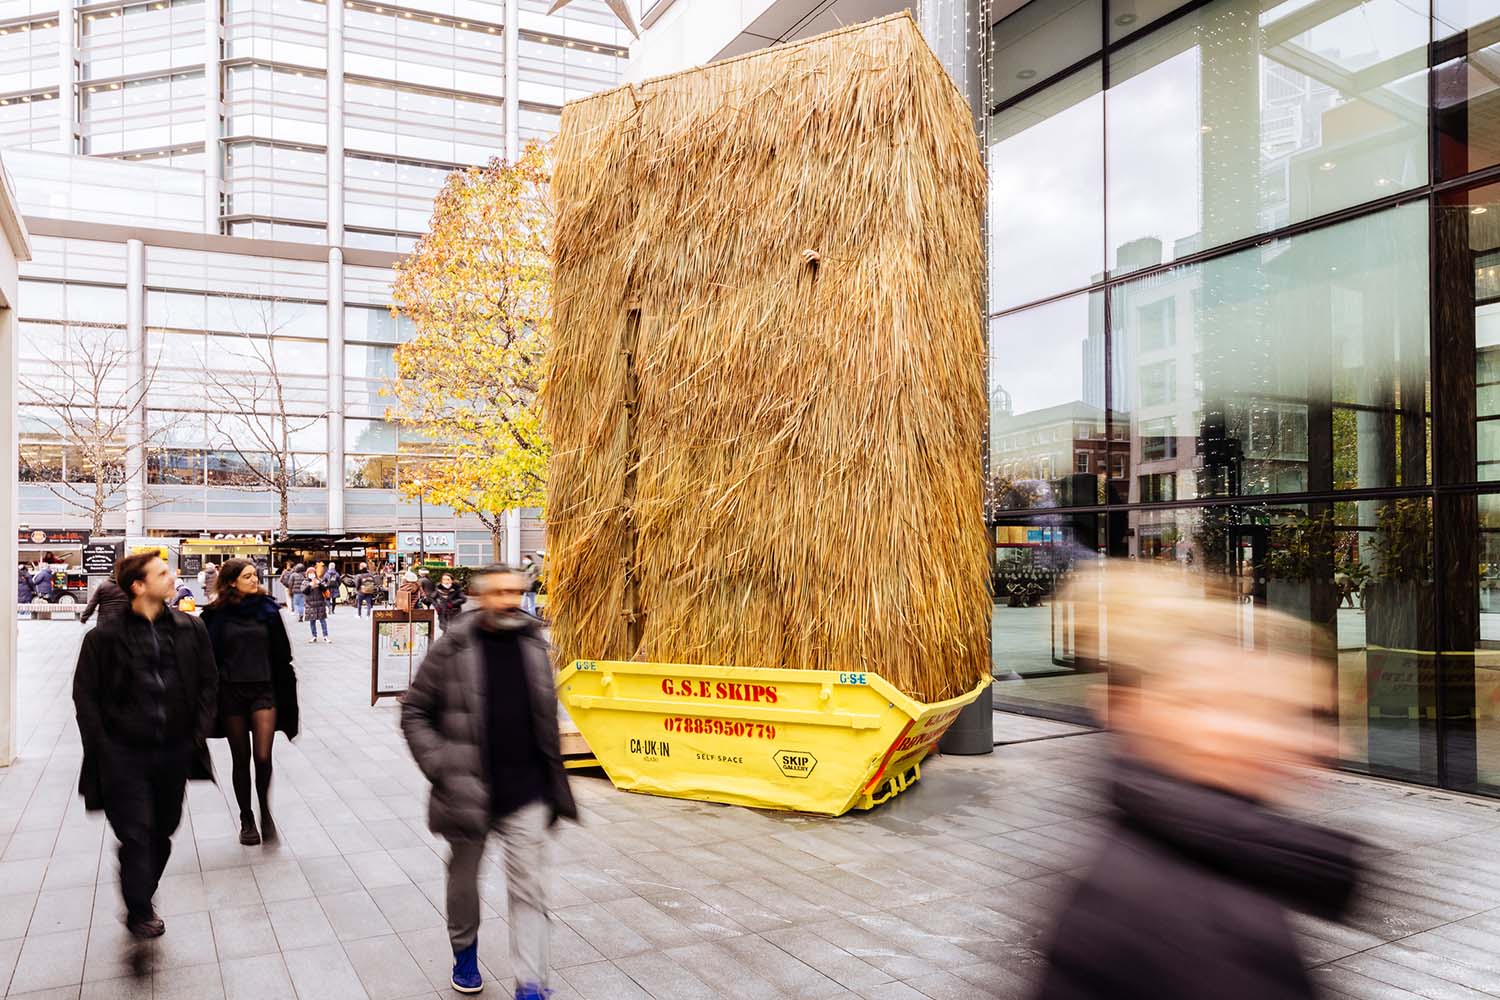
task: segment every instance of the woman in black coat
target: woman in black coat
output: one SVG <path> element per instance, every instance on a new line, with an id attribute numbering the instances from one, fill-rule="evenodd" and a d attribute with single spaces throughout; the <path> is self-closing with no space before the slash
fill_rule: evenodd
<path id="1" fill-rule="evenodd" d="M 432 601 L 442 630 L 446 632 L 452 619 L 460 613 L 466 601 L 466 596 L 461 587 L 456 584 L 451 574 L 444 573 L 433 593 Z"/>
<path id="2" fill-rule="evenodd" d="M 224 564 L 218 576 L 216 599 L 201 614 L 213 645 L 220 676 L 218 735 L 228 738 L 233 762 L 233 785 L 240 812 L 242 845 L 254 845 L 277 837 L 269 807 L 274 734 L 279 729 L 292 739 L 297 735 L 299 716 L 290 642 L 276 601 L 261 589 L 258 572 L 253 562 L 233 558 Z M 261 823 L 258 831 L 250 799 L 250 767 L 252 744 Z"/>
<path id="3" fill-rule="evenodd" d="M 303 599 L 303 618 L 309 625 L 311 632 L 310 643 L 318 642 L 318 627 L 321 622 L 323 633 L 323 642 L 330 643 L 327 620 L 331 593 L 323 579 L 324 573 L 323 564 L 319 563 L 307 574 L 302 587 Z"/>

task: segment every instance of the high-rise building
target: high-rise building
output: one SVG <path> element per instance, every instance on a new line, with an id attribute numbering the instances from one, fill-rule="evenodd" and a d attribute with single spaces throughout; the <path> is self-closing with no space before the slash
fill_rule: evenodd
<path id="1" fill-rule="evenodd" d="M 527 140 L 553 134 L 564 102 L 617 83 L 632 35 L 603 0 L 575 0 L 551 15 L 552 0 L 155 0 L 89 3 L 53 0 L 0 0 L 0 147 L 32 235 L 33 260 L 22 268 L 18 315 L 22 395 L 20 410 L 20 521 L 32 529 L 89 527 L 96 467 L 109 467 L 106 529 L 135 536 L 268 535 L 279 525 L 280 491 L 267 489 L 260 437 L 285 432 L 290 445 L 288 525 L 320 552 L 341 535 L 381 553 L 420 521 L 460 563 L 490 559 L 491 535 L 471 518 L 401 500 L 396 488 L 433 446 L 385 421 L 381 387 L 407 328 L 389 313 L 393 266 L 426 228 L 434 196 L 451 170 L 514 155 Z M 148 383 L 144 408 L 115 421 L 73 412 L 98 402 L 105 412 L 129 409 L 133 390 Z M 507 536 L 511 550 L 537 547 L 540 528 L 517 515 Z"/>

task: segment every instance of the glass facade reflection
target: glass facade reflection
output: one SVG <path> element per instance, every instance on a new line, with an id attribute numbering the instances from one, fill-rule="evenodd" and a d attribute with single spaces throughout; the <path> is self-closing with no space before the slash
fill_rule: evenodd
<path id="1" fill-rule="evenodd" d="M 1108 609 L 1084 611 L 1057 597 L 1072 572 L 1105 558 L 1161 561 L 1240 595 L 1243 643 L 1267 643 L 1264 615 L 1279 611 L 1307 624 L 1293 643 L 1321 673 L 1345 768 L 1414 781 L 1500 795 L 1500 491 L 1500 326 L 1500 91 L 1491 72 L 1500 26 L 1496 5 L 1441 0 L 1433 10 L 1389 0 L 1323 5 L 1284 0 L 1211 0 L 1207 3 L 1035 0 L 994 27 L 989 129 L 991 302 L 987 497 L 995 555 L 993 644 L 997 705 L 1082 721 L 1105 707 L 1094 693 L 1109 667 Z"/>

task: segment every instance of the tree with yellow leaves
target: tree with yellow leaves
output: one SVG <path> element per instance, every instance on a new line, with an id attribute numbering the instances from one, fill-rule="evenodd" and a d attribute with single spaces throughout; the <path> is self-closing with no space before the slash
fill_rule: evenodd
<path id="1" fill-rule="evenodd" d="M 395 350 L 396 377 L 387 391 L 395 399 L 386 417 L 432 441 L 447 457 L 429 462 L 401 482 L 403 493 L 476 515 L 491 532 L 496 558 L 500 557 L 503 511 L 544 504 L 548 450 L 538 408 L 550 314 L 552 212 L 549 198 L 550 164 L 545 147 L 530 142 L 515 163 L 499 161 L 451 174 L 436 200 L 430 228 L 407 259 L 397 267 L 393 309 L 411 318 L 416 335 Z"/>

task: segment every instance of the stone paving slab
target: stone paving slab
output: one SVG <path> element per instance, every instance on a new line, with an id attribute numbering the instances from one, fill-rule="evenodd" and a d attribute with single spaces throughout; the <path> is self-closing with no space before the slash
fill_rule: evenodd
<path id="1" fill-rule="evenodd" d="M 872 813 L 825 819 L 620 793 L 599 777 L 574 779 L 584 822 L 563 827 L 553 847 L 554 984 L 557 1000 L 758 1000 L 783 997 L 906 1000 L 1028 996 L 1052 916 L 1086 865 L 1105 813 L 1094 783 L 1110 737 L 1004 716 L 996 732 L 1015 740 L 988 757 L 935 759 L 917 787 Z M 169 931 L 160 941 L 134 946 L 121 926 L 113 837 L 75 794 L 80 751 L 69 693 L 81 627 L 72 622 L 22 622 L 19 760 L 0 772 L 0 994 L 41 1000 L 431 1000 L 448 997 L 449 956 L 442 913 L 444 845 L 425 830 L 426 785 L 397 732 L 395 703 L 368 706 L 368 626 L 343 608 L 330 621 L 333 645 L 296 644 L 304 733 L 294 744 L 277 739 L 275 802 L 282 840 L 274 846 L 240 847 L 225 744 L 213 744 L 222 786 L 194 782 L 159 900 Z M 1347 927 L 1299 917 L 1294 922 L 1318 984 L 1333 998 L 1500 997 L 1500 803 L 1337 774 L 1318 777 L 1300 812 L 1369 839 L 1374 863 L 1362 908 Z M 482 883 L 481 961 L 500 996 L 508 974 L 504 872 L 492 856 Z"/>

